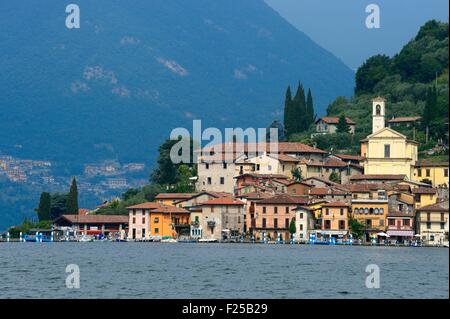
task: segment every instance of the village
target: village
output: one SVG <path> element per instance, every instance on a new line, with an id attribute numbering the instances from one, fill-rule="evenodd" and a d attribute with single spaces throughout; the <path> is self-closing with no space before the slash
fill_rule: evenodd
<path id="1" fill-rule="evenodd" d="M 317 148 L 296 142 L 279 142 L 276 154 L 266 152 L 254 155 L 249 154 L 249 145 L 216 145 L 212 154 L 210 149 L 204 149 L 197 163 L 198 176 L 195 181 L 196 193 L 159 193 L 153 201 L 127 206 L 128 215 L 96 215 L 96 210 L 80 209 L 78 214 L 62 215 L 53 221 L 53 230 L 47 231 L 36 230 L 35 234 L 20 234 L 20 241 L 91 241 L 101 239 L 119 241 L 289 243 L 338 245 L 363 244 L 368 245 L 435 246 L 448 247 L 449 217 L 448 162 L 418 160 L 418 142 L 411 140 L 394 129 L 395 125 L 410 125 L 420 117 L 398 118 L 386 121 L 385 114 L 386 102 L 381 96 L 372 100 L 372 133 L 361 141 L 361 155 L 331 154 Z M 334 133 L 339 118 L 323 117 L 316 120 L 317 134 Z M 347 123 L 353 132 L 356 124 L 347 117 Z M 244 150 L 243 155 L 236 151 L 240 148 Z M 232 157 L 231 163 L 223 159 Z M 224 154 L 231 149 L 232 154 Z"/>

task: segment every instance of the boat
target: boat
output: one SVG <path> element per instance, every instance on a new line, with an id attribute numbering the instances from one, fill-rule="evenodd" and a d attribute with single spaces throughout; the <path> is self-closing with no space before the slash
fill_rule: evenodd
<path id="1" fill-rule="evenodd" d="M 217 239 L 202 239 L 204 238 L 200 239 L 197 241 L 200 243 L 206 243 L 217 242 Z"/>
<path id="2" fill-rule="evenodd" d="M 178 241 L 178 240 L 171 238 L 164 238 L 166 239 L 162 239 L 161 242 L 162 243 L 177 243 Z"/>

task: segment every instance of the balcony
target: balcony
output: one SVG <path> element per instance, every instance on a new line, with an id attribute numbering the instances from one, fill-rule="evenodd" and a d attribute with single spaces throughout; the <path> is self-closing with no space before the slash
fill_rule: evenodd
<path id="1" fill-rule="evenodd" d="M 208 227 L 213 228 L 216 226 L 216 222 L 214 221 L 208 221 L 207 224 Z"/>

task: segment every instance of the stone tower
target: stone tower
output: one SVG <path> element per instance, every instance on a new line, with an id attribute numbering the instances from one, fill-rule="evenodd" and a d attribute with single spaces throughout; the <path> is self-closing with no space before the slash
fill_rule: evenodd
<path id="1" fill-rule="evenodd" d="M 374 133 L 384 128 L 385 126 L 385 102 L 384 98 L 380 97 L 378 97 L 373 99 L 373 104 L 372 123 L 372 133 Z"/>

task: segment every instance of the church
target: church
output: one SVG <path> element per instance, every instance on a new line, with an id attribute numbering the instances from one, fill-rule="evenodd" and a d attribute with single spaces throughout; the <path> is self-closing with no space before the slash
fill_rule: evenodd
<path id="1" fill-rule="evenodd" d="M 361 155 L 365 158 L 363 163 L 364 169 L 364 174 L 369 175 L 379 174 L 384 175 L 405 175 L 409 180 L 413 180 L 415 165 L 418 159 L 418 142 L 409 139 L 404 135 L 390 128 L 385 126 L 385 100 L 380 97 L 373 99 L 372 108 L 372 133 L 361 141 Z"/>

